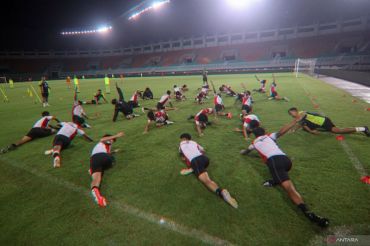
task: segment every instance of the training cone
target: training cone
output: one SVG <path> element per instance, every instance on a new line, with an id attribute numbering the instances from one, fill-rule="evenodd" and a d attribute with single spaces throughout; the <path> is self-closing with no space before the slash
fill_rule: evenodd
<path id="1" fill-rule="evenodd" d="M 315 109 L 319 108 L 319 106 L 320 105 L 316 104 L 314 106 Z"/>
<path id="2" fill-rule="evenodd" d="M 370 176 L 364 176 L 361 178 L 361 182 L 362 182 L 366 184 L 370 184 Z"/>
<path id="3" fill-rule="evenodd" d="M 336 140 L 339 141 L 343 141 L 344 140 L 344 136 L 340 135 L 336 137 Z"/>

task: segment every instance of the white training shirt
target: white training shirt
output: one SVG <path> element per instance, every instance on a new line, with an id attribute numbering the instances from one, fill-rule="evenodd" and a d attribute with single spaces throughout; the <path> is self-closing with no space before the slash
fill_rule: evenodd
<path id="1" fill-rule="evenodd" d="M 217 105 L 223 105 L 223 101 L 221 97 L 219 95 L 215 95 L 214 100 L 214 104 Z"/>
<path id="2" fill-rule="evenodd" d="M 169 102 L 170 99 L 170 95 L 165 94 L 165 95 L 162 96 L 159 101 L 162 105 L 164 105 L 168 102 Z"/>
<path id="3" fill-rule="evenodd" d="M 91 156 L 96 155 L 94 154 L 105 153 L 110 154 L 111 152 L 111 146 L 112 142 L 110 141 L 106 141 L 108 142 L 100 142 L 94 147 L 92 151 Z"/>
<path id="4" fill-rule="evenodd" d="M 33 126 L 33 128 L 44 128 L 48 127 L 48 125 L 50 121 L 53 117 L 54 116 L 46 116 L 44 117 L 43 117 L 36 122 Z"/>
<path id="5" fill-rule="evenodd" d="M 253 149 L 257 150 L 264 162 L 266 162 L 270 157 L 275 156 L 282 155 L 286 155 L 278 146 L 275 142 L 278 136 L 278 134 L 276 133 L 272 133 L 272 134 L 261 136 L 255 139 L 252 143 L 248 148 L 249 150 L 253 150 Z"/>
<path id="6" fill-rule="evenodd" d="M 259 118 L 255 115 L 253 114 L 249 114 L 251 115 L 244 116 L 243 119 L 243 126 L 247 128 L 249 127 L 249 123 L 253 120 L 257 120 L 256 121 L 260 122 Z"/>
<path id="7" fill-rule="evenodd" d="M 77 102 L 76 104 L 75 102 L 72 110 L 72 114 L 77 116 L 82 117 L 83 115 L 84 114 L 85 114 L 83 107 Z"/>
<path id="8" fill-rule="evenodd" d="M 83 135 L 86 133 L 81 129 L 79 128 L 77 124 L 70 122 L 61 122 L 62 127 L 57 133 L 57 135 L 62 135 L 68 137 L 71 141 L 77 134 L 81 135 Z"/>
<path id="9" fill-rule="evenodd" d="M 174 92 L 180 92 L 180 88 L 178 87 L 174 87 Z"/>
<path id="10" fill-rule="evenodd" d="M 196 143 L 195 141 L 190 140 L 188 141 L 183 141 L 180 143 L 179 152 L 182 153 L 185 157 L 188 163 L 191 163 L 192 160 L 197 157 L 203 155 L 204 150 L 203 147 Z"/>
<path id="11" fill-rule="evenodd" d="M 242 100 L 242 104 L 245 105 L 251 106 L 252 104 L 251 96 L 247 95 L 245 95 Z"/>

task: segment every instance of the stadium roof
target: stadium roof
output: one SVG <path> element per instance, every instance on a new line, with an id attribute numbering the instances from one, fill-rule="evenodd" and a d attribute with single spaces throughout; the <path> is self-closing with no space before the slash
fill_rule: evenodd
<path id="1" fill-rule="evenodd" d="M 308 1 L 286 0 L 254 0 L 244 9 L 231 8 L 225 5 L 226 0 L 171 0 L 171 3 L 157 11 L 152 11 L 132 21 L 122 18 L 123 14 L 141 4 L 144 1 L 134 0 L 127 1 L 121 0 L 92 0 L 88 1 L 78 0 L 51 1 L 45 0 L 19 0 L 17 1 L 5 1 L 2 5 L 3 14 L 0 23 L 2 34 L 1 45 L 2 49 L 38 49 L 42 50 L 51 49 L 96 48 L 106 48 L 127 46 L 131 44 L 144 44 L 172 38 L 186 37 L 203 34 L 224 33 L 246 30 L 254 30 L 306 24 L 336 20 L 342 18 L 352 18 L 368 14 L 370 9 L 370 1 L 364 0 L 312 0 Z M 67 28 L 99 26 L 107 23 L 112 23 L 113 31 L 106 35 L 93 35 L 66 37 L 59 34 Z"/>

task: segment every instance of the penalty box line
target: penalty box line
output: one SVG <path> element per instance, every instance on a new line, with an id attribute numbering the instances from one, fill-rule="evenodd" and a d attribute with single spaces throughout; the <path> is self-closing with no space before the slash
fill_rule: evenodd
<path id="1" fill-rule="evenodd" d="M 349 159 L 351 162 L 353 166 L 360 175 L 362 178 L 362 176 L 366 176 L 368 175 L 363 165 L 360 161 L 358 157 L 355 155 L 350 146 L 344 139 L 341 141 L 339 141 L 341 146 Z M 315 106 L 315 103 L 314 103 L 312 98 L 308 95 L 311 95 L 305 86 L 296 78 L 296 79 L 303 89 L 306 95 L 309 99 L 312 105 Z M 326 114 L 321 110 L 321 106 L 320 108 L 319 106 L 320 110 L 319 112 L 324 115 Z M 312 80 L 314 80 L 314 79 L 310 77 L 306 77 Z M 369 187 L 370 189 L 370 186 L 368 186 Z"/>
<path id="2" fill-rule="evenodd" d="M 126 203 L 112 200 L 110 203 L 110 207 L 113 207 L 118 210 L 146 221 L 156 225 L 167 230 L 175 232 L 184 236 L 199 240 L 207 244 L 212 245 L 228 245 L 232 246 L 234 244 L 226 240 L 213 236 L 202 231 L 185 226 L 174 221 L 153 213 L 147 212 Z M 11 161 L 2 157 L 1 160 L 3 160 L 9 165 L 13 167 L 33 175 L 39 178 L 58 185 L 68 189 L 74 192 L 79 193 L 91 199 L 90 197 L 90 193 L 87 188 L 77 185 L 73 183 L 56 177 L 46 173 L 44 173 L 20 164 L 19 162 Z"/>

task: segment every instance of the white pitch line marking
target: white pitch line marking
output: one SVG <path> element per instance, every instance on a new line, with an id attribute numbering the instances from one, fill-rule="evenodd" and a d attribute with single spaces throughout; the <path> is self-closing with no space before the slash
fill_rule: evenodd
<path id="1" fill-rule="evenodd" d="M 185 226 L 167 218 L 165 218 L 159 215 L 147 212 L 123 202 L 112 201 L 110 201 L 110 206 L 115 208 L 121 211 L 152 223 L 157 225 L 162 228 L 178 233 L 185 236 L 199 240 L 210 245 L 228 245 L 232 246 L 234 244 L 226 240 L 213 236 L 202 231 Z M 31 174 L 40 178 L 64 187 L 70 190 L 81 194 L 87 197 L 91 200 L 89 191 L 85 188 L 77 185 L 65 180 L 60 179 L 49 174 L 40 172 L 28 167 L 23 162 L 23 165 L 18 165 L 14 164 L 15 162 L 4 158 L 0 158 L 11 166 Z"/>

